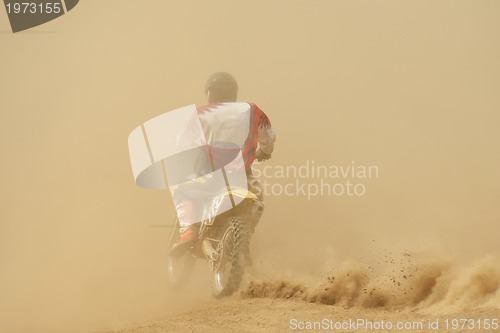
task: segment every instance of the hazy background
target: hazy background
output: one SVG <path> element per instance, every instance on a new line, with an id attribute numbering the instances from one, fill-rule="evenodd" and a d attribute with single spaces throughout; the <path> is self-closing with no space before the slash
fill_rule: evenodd
<path id="1" fill-rule="evenodd" d="M 142 190 L 134 185 L 128 157 L 127 136 L 134 127 L 159 114 L 191 103 L 204 104 L 203 87 L 205 79 L 214 71 L 229 71 L 240 81 L 240 100 L 256 102 L 269 116 L 279 137 L 271 165 L 300 165 L 309 159 L 323 165 L 372 164 L 379 166 L 379 178 L 367 182 L 367 194 L 361 198 L 314 197 L 311 201 L 283 196 L 266 198 L 267 209 L 254 238 L 255 254 L 262 267 L 274 266 L 276 275 L 305 271 L 322 263 L 330 254 L 336 260 L 363 258 L 363 253 L 390 248 L 431 250 L 471 261 L 499 252 L 500 196 L 500 1 L 292 1 L 147 1 L 87 0 L 59 19 L 23 33 L 11 34 L 5 11 L 0 9 L 0 331 L 5 332 L 87 332 L 160 317 L 187 302 L 171 298 L 165 288 L 164 263 L 169 228 L 153 227 L 172 222 L 174 211 L 167 192 Z M 210 298 L 202 292 L 199 302 L 210 302 Z"/>

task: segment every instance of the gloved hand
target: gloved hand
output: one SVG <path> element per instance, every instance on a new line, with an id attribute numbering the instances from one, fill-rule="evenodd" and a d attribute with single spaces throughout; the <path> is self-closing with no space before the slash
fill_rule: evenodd
<path id="1" fill-rule="evenodd" d="M 271 154 L 267 154 L 265 153 L 260 149 L 256 151 L 256 153 L 255 158 L 260 162 L 267 160 L 271 158 Z"/>

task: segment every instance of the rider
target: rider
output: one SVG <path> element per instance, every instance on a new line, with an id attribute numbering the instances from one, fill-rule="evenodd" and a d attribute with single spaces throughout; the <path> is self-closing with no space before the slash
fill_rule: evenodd
<path id="1" fill-rule="evenodd" d="M 253 176 L 251 167 L 254 159 L 260 161 L 269 159 L 273 151 L 276 135 L 266 114 L 253 103 L 247 103 L 237 102 L 238 83 L 231 74 L 224 72 L 217 72 L 209 77 L 205 85 L 205 94 L 209 104 L 198 108 L 198 116 L 207 137 L 222 137 L 232 135 L 246 135 L 241 140 L 240 150 L 244 161 L 247 177 L 248 189 L 255 194 L 262 202 L 263 198 L 261 183 Z M 200 223 L 193 223 L 189 216 L 196 203 L 192 200 L 186 200 L 177 205 L 178 218 L 181 228 L 179 236 L 171 251 L 180 252 L 190 247 L 196 240 Z M 216 146 L 212 145 L 212 150 L 217 150 Z"/>

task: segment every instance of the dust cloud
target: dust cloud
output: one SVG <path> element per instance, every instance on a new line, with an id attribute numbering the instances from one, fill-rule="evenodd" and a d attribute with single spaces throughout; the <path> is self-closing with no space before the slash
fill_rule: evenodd
<path id="1" fill-rule="evenodd" d="M 340 306 L 348 308 L 355 307 L 363 309 L 379 308 L 388 310 L 409 309 L 417 310 L 421 313 L 436 315 L 460 313 L 464 311 L 483 309 L 500 309 L 500 262 L 490 256 L 469 267 L 459 267 L 446 261 L 438 260 L 434 262 L 413 261 L 410 254 L 405 254 L 405 259 L 398 262 L 392 260 L 393 270 L 381 272 L 381 266 L 374 266 L 353 262 L 345 262 L 334 269 L 325 278 L 300 282 L 285 279 L 277 280 L 252 280 L 241 292 L 242 298 L 263 298 L 296 299 L 306 302 Z"/>
<path id="2" fill-rule="evenodd" d="M 128 158 L 127 136 L 138 124 L 159 114 L 189 104 L 204 104 L 203 81 L 214 71 L 224 70 L 233 73 L 240 83 L 240 100 L 255 102 L 269 115 L 278 138 L 272 160 L 255 168 L 303 165 L 307 160 L 323 166 L 377 165 L 378 178 L 356 180 L 367 186 L 364 196 L 335 196 L 267 195 L 265 212 L 252 241 L 255 269 L 238 298 L 295 298 L 310 302 L 366 308 L 414 307 L 429 312 L 460 311 L 467 307 L 499 308 L 500 150 L 499 46 L 500 3 L 488 1 L 452 1 L 428 2 L 276 1 L 144 2 L 108 0 L 82 2 L 69 14 L 35 29 L 46 33 L 1 33 L 0 94 L 0 202 L 0 332 L 88 332 L 115 329 L 214 303 L 209 292 L 209 275 L 201 262 L 189 289 L 174 293 L 165 284 L 166 247 L 174 212 L 168 193 L 138 189 L 133 182 Z M 295 179 L 269 178 L 268 183 L 285 185 Z M 1 12 L 0 31 L 9 31 L 5 13 Z M 301 179 L 308 184 L 318 179 Z"/>

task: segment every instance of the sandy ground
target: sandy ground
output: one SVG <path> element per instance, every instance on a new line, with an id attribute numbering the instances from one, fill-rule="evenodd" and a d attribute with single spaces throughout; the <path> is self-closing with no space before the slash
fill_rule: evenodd
<path id="1" fill-rule="evenodd" d="M 448 262 L 427 259 L 425 263 L 413 259 L 411 254 L 405 253 L 399 261 L 389 259 L 389 267 L 398 268 L 383 272 L 378 268 L 358 263 L 349 262 L 320 280 L 298 283 L 285 280 L 260 280 L 253 277 L 247 278 L 243 289 L 231 297 L 221 300 L 214 300 L 195 305 L 189 310 L 183 311 L 139 325 L 126 326 L 109 332 L 123 333 L 178 332 L 286 332 L 302 331 L 325 332 L 466 332 L 498 332 L 500 328 L 496 326 L 500 318 L 500 291 L 498 262 L 490 257 L 466 268 L 459 269 Z M 182 291 L 178 291 L 173 297 L 182 297 Z"/>
<path id="2" fill-rule="evenodd" d="M 327 329 L 301 330 L 303 331 L 326 332 L 374 332 L 363 325 L 375 325 L 384 321 L 385 325 L 402 323 L 414 326 L 418 332 L 488 332 L 488 330 L 468 329 L 446 330 L 445 321 L 460 318 L 469 318 L 482 319 L 500 318 L 500 310 L 488 309 L 457 313 L 447 316 L 433 316 L 422 313 L 414 309 L 401 309 L 397 310 L 348 308 L 340 306 L 331 306 L 284 299 L 249 299 L 233 298 L 214 303 L 180 315 L 166 318 L 134 327 L 107 332 L 133 333 L 174 332 L 259 332 L 272 332 L 281 333 L 299 331 L 301 329 L 292 329 L 300 322 L 323 322 L 324 320 L 345 323 L 350 321 L 365 320 L 366 324 L 360 324 L 359 329 L 334 330 Z M 438 320 L 439 329 L 429 328 L 430 323 L 434 323 Z M 396 332 L 409 332 L 412 330 L 392 330 Z M 389 332 L 386 328 L 379 332 Z"/>

